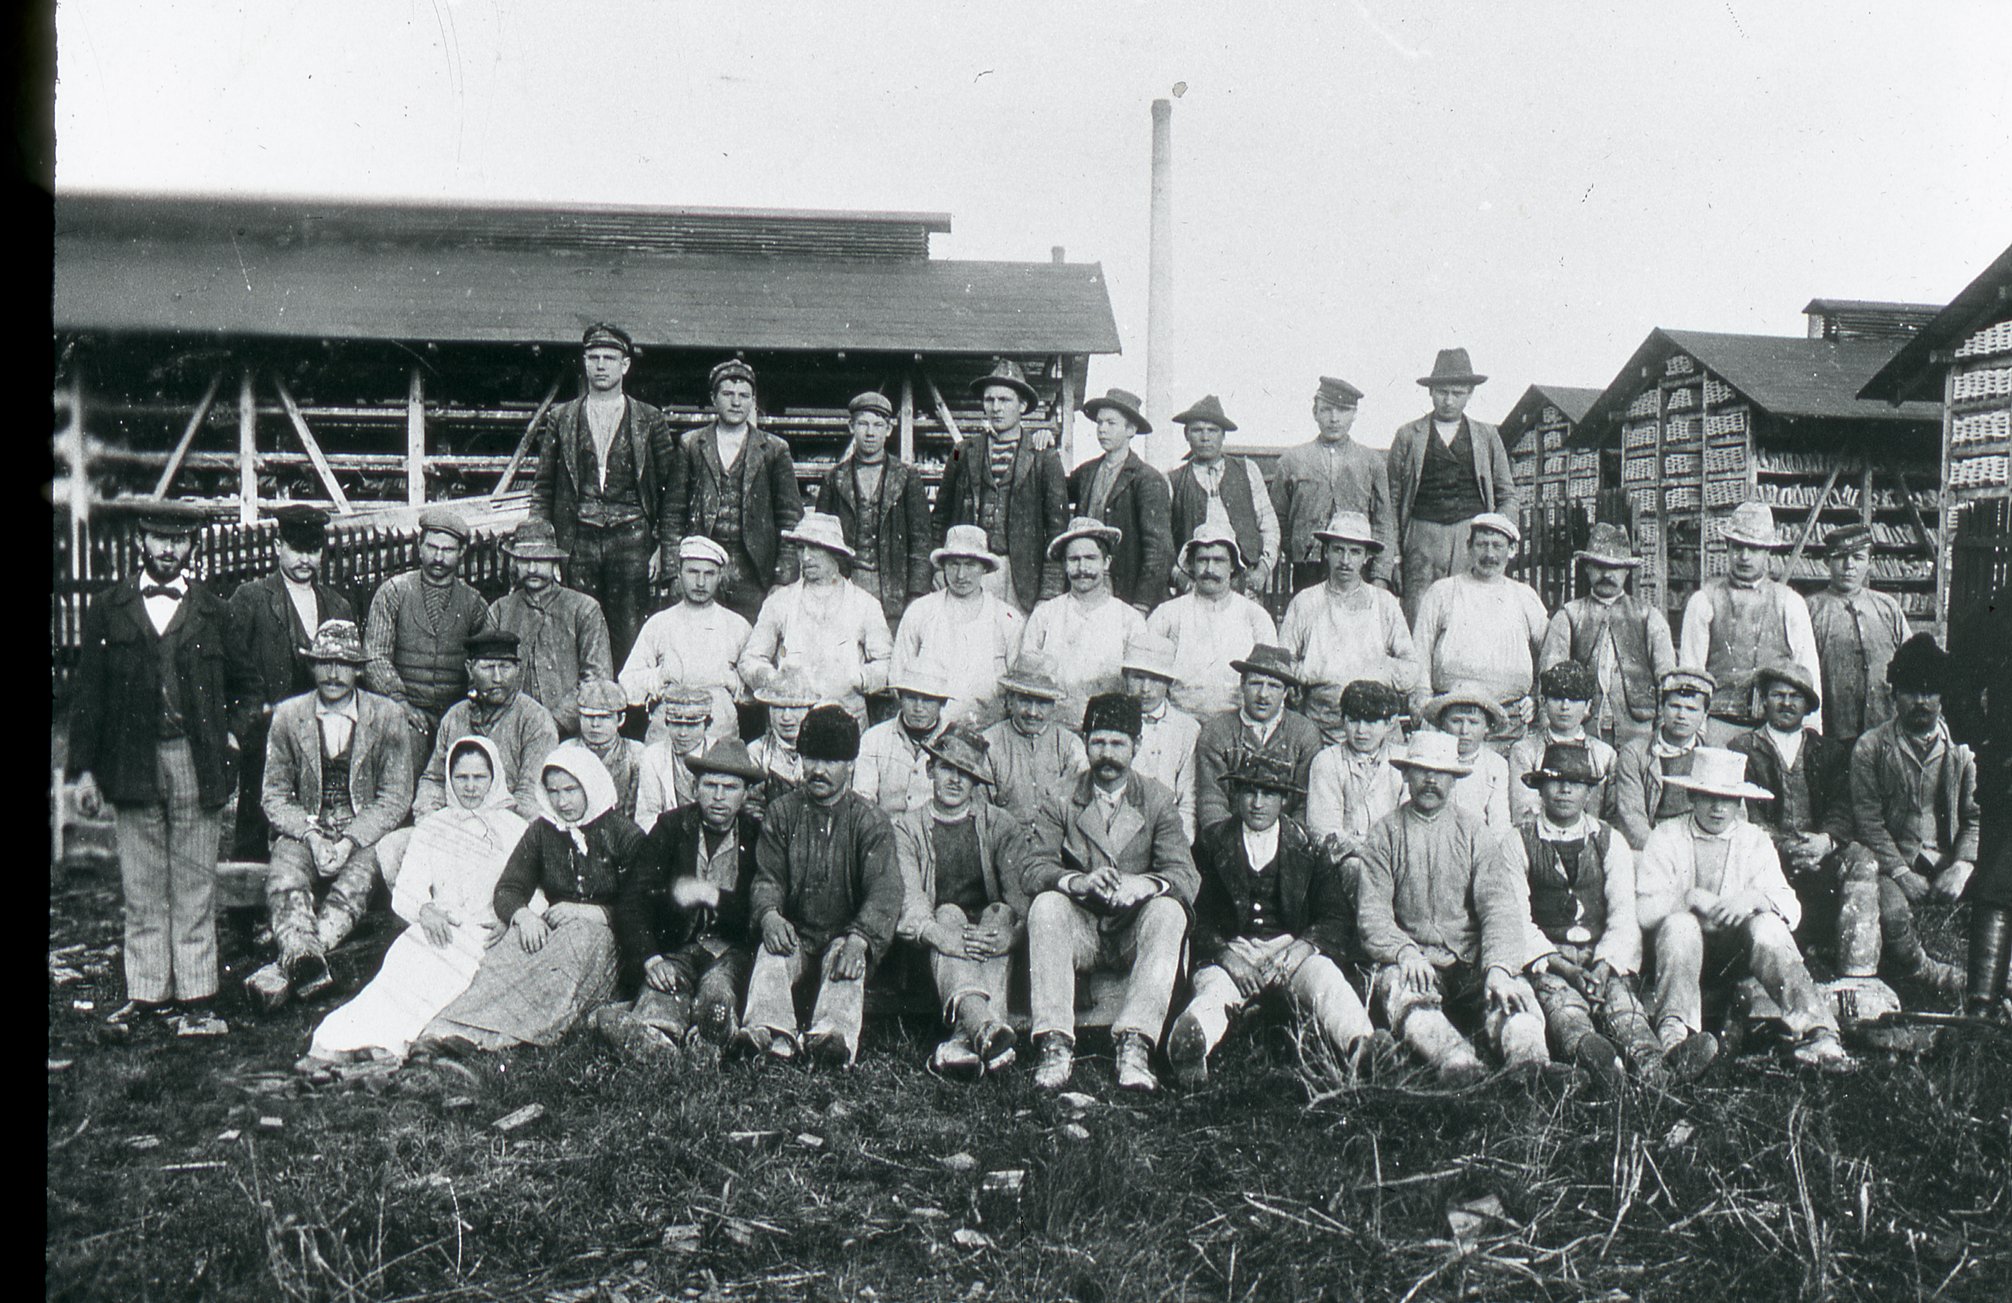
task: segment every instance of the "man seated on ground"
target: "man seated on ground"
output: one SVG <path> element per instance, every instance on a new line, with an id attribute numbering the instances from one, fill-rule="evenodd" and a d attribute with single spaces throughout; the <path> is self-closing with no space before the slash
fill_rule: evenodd
<path id="1" fill-rule="evenodd" d="M 868 728 L 862 736 L 859 759 L 854 770 L 854 789 L 893 819 L 928 802 L 930 795 L 928 743 L 940 736 L 947 722 L 943 711 L 951 693 L 948 676 L 933 665 L 919 664 L 906 667 L 892 685 L 899 704 L 895 717 Z"/>
<path id="2" fill-rule="evenodd" d="M 1457 754 L 1457 741 L 1444 733 L 1420 732 L 1404 755 L 1392 760 L 1405 774 L 1409 800 L 1374 826 L 1356 856 L 1359 878 L 1356 904 L 1361 948 L 1376 965 L 1371 1001 L 1393 1033 L 1449 1083 L 1469 1084 L 1486 1074 L 1479 1056 L 1447 1015 L 1449 1009 L 1467 1023 L 1478 1022 L 1510 1070 L 1533 1076 L 1547 1061 L 1543 1015 L 1528 982 L 1519 975 L 1532 957 L 1527 888 L 1504 839 L 1452 803 L 1453 782 L 1472 770 Z"/>
<path id="3" fill-rule="evenodd" d="M 775 677 L 755 693 L 756 701 L 767 708 L 767 722 L 764 734 L 750 745 L 750 755 L 766 775 L 751 795 L 749 804 L 758 819 L 769 803 L 802 783 L 803 774 L 802 758 L 797 746 L 801 728 L 809 710 L 818 703 L 818 695 L 804 676 L 790 668 Z"/>
<path id="4" fill-rule="evenodd" d="M 1750 972 L 1784 1014 L 1798 1063 L 1828 1071 L 1848 1070 L 1852 1061 L 1840 1042 L 1835 1013 L 1810 976 L 1791 933 L 1801 917 L 1799 900 L 1783 876 L 1773 844 L 1765 830 L 1740 818 L 1741 802 L 1770 800 L 1767 790 L 1745 781 L 1746 756 L 1722 748 L 1697 747 L 1689 773 L 1667 775 L 1665 782 L 1690 792 L 1688 815 L 1660 822 L 1649 835 L 1637 863 L 1637 914 L 1654 956 L 1653 1009 L 1658 1037 L 1668 1051 L 1703 1028 L 1704 982 L 1720 983 Z"/>
<path id="5" fill-rule="evenodd" d="M 1090 695 L 1117 690 L 1121 683 L 1120 664 L 1124 645 L 1146 631 L 1145 615 L 1114 593 L 1111 578 L 1112 558 L 1123 531 L 1093 518 L 1078 517 L 1047 546 L 1050 560 L 1059 559 L 1067 580 L 1067 591 L 1041 602 L 1028 616 L 1022 640 L 1023 652 L 1043 652 L 1054 658 L 1061 686 L 1064 718 L 1079 719 Z"/>
<path id="6" fill-rule="evenodd" d="M 1176 681 L 1175 647 L 1165 638 L 1149 633 L 1127 644 L 1122 668 L 1125 691 L 1141 702 L 1142 732 L 1133 770 L 1156 780 L 1173 792 L 1184 833 L 1192 844 L 1195 835 L 1196 747 L 1200 732 L 1200 722 L 1169 703 L 1170 688 Z"/>
<path id="7" fill-rule="evenodd" d="M 959 721 L 926 742 L 930 800 L 904 811 L 894 822 L 896 854 L 904 885 L 904 902 L 895 934 L 928 951 L 935 990 L 951 1034 L 936 1047 L 929 1064 L 936 1072 L 973 1077 L 1009 1067 L 1016 1057 L 1015 1034 L 1006 1021 L 1010 954 L 1024 932 L 1028 901 L 1024 878 L 1030 843 L 1024 826 L 978 797 L 978 788 L 992 781 L 986 742 L 970 725 Z"/>
<path id="8" fill-rule="evenodd" d="M 324 621 L 307 653 L 317 690 L 280 702 L 271 719 L 261 804 L 274 836 L 265 891 L 278 960 L 255 971 L 245 983 L 253 1004 L 268 1010 L 279 1008 L 296 990 L 306 999 L 333 985 L 326 954 L 348 936 L 366 909 L 379 874 L 375 846 L 409 812 L 412 787 L 411 746 L 404 715 L 395 703 L 355 686 L 365 659 L 359 630 L 352 620 Z"/>
<path id="9" fill-rule="evenodd" d="M 1309 769 L 1306 824 L 1310 833 L 1333 862 L 1340 865 L 1361 843 L 1371 827 L 1400 804 L 1405 796 L 1405 780 L 1390 758 L 1403 747 L 1398 721 L 1405 703 L 1398 690 L 1379 680 L 1359 679 L 1338 691 L 1339 740 L 1332 739 L 1324 726 L 1322 735 L 1328 744 L 1317 754 Z M 1327 710 L 1326 700 L 1335 685 L 1319 684 L 1309 687 L 1306 708 L 1310 717 Z"/>
<path id="10" fill-rule="evenodd" d="M 1670 776 L 1689 773 L 1716 682 L 1707 671 L 1681 667 L 1661 678 L 1656 728 L 1651 738 L 1631 741 L 1619 752 L 1607 790 L 1607 818 L 1624 833 L 1632 849 L 1640 853 L 1652 828 L 1661 821 L 1686 815 L 1690 808 L 1689 791 L 1667 781 Z"/>
<path id="11" fill-rule="evenodd" d="M 1509 797 L 1510 777 L 1508 763 L 1501 753 L 1483 744 L 1493 727 L 1501 727 L 1507 716 L 1492 694 L 1472 684 L 1459 684 L 1431 700 L 1421 714 L 1426 725 L 1455 738 L 1458 760 L 1469 769 L 1453 786 L 1452 802 L 1499 835 L 1507 833 L 1513 825 Z"/>
<path id="12" fill-rule="evenodd" d="M 1053 658 L 1038 652 L 1022 653 L 998 683 L 1005 700 L 1006 718 L 984 730 L 994 781 L 990 799 L 1024 827 L 1031 827 L 1037 810 L 1047 799 L 1064 799 L 1088 765 L 1082 738 L 1054 717 L 1063 695 Z"/>
<path id="13" fill-rule="evenodd" d="M 1208 1055 L 1223 1037 L 1232 1016 L 1268 990 L 1285 993 L 1298 1015 L 1340 1056 L 1350 1056 L 1371 1032 L 1369 1015 L 1339 968 L 1355 935 L 1353 913 L 1342 877 L 1299 824 L 1283 815 L 1284 804 L 1295 794 L 1291 767 L 1273 758 L 1247 752 L 1235 757 L 1228 775 L 1236 815 L 1205 830 L 1196 852 L 1200 878 L 1191 941 L 1195 964 L 1192 1000 L 1171 1026 L 1167 1054 L 1181 1083 L 1192 1086 L 1206 1080 Z"/>
<path id="14" fill-rule="evenodd" d="M 1204 829 L 1232 815 L 1225 778 L 1232 753 L 1251 749 L 1289 763 L 1302 793 L 1312 761 L 1324 743 L 1318 730 L 1309 720 L 1286 706 L 1289 691 L 1302 687 L 1295 659 L 1287 648 L 1259 643 L 1243 658 L 1230 663 L 1240 675 L 1240 707 L 1204 720 L 1197 743 L 1196 776 L 1196 823 Z M 1304 797 L 1295 797 L 1286 813 L 1296 818 L 1304 814 Z"/>
<path id="15" fill-rule="evenodd" d="M 1928 633 L 1913 635 L 1894 655 L 1887 669 L 1896 715 L 1861 736 L 1851 752 L 1851 792 L 1857 838 L 1876 857 L 1880 874 L 1880 909 L 1886 963 L 1897 973 L 1930 983 L 1944 996 L 1962 996 L 1963 970 L 1926 956 L 1914 926 L 1913 907 L 1927 900 L 1954 901 L 1962 896 L 1974 871 L 1981 838 L 1977 761 L 1970 747 L 1954 741 L 1942 713 L 1943 694 L 1953 686 L 1950 658 Z"/>
<path id="16" fill-rule="evenodd" d="M 1177 708 L 1197 719 L 1236 708 L 1240 681 L 1230 662 L 1253 645 L 1279 642 L 1273 619 L 1258 602 L 1233 588 L 1248 563 L 1234 532 L 1225 524 L 1201 523 L 1181 548 L 1181 570 L 1192 578 L 1192 590 L 1156 608 L 1147 619 L 1148 629 L 1174 646 L 1172 695 Z"/>
<path id="17" fill-rule="evenodd" d="M 759 839 L 749 908 L 763 940 L 749 982 L 746 1010 L 734 1042 L 743 1052 L 790 1060 L 800 1051 L 796 990 L 809 976 L 817 978 L 814 1006 L 800 1049 L 814 1060 L 847 1068 L 856 1060 L 863 1017 L 865 981 L 890 944 L 903 902 L 903 885 L 895 857 L 893 832 L 887 816 L 852 790 L 852 768 L 860 750 L 857 722 L 843 706 L 825 703 L 808 711 L 799 736 L 804 785 L 770 802 Z"/>
<path id="18" fill-rule="evenodd" d="M 591 1016 L 594 1028 L 619 1052 L 631 1057 L 670 1056 L 697 1035 L 721 1046 L 738 1027 L 738 1013 L 753 962 L 754 935 L 748 912 L 759 826 L 746 812 L 747 793 L 761 775 L 738 738 L 722 742 L 688 762 L 696 780 L 695 799 L 660 816 L 648 833 L 642 868 L 626 881 L 627 903 L 646 935 L 641 988 L 633 1002 L 604 1005 Z"/>
<path id="19" fill-rule="evenodd" d="M 620 735 L 619 731 L 628 705 L 627 694 L 612 678 L 587 678 L 579 682 L 574 694 L 575 712 L 580 742 L 603 763 L 615 785 L 617 799 L 615 808 L 626 817 L 635 819 L 641 781 L 641 764 L 646 749 L 643 743 Z"/>
<path id="20" fill-rule="evenodd" d="M 638 767 L 634 819 L 640 828 L 651 829 L 660 815 L 691 803 L 697 796 L 697 777 L 688 766 L 705 752 L 712 729 L 713 694 L 701 687 L 670 683 L 653 690 L 648 701 L 653 726 L 658 736 L 644 748 Z"/>
<path id="21" fill-rule="evenodd" d="M 477 733 L 495 742 L 502 757 L 515 812 L 528 819 L 536 818 L 543 760 L 558 744 L 557 729 L 547 709 L 520 691 L 517 635 L 488 628 L 467 638 L 465 649 L 468 693 L 441 716 L 432 752 L 419 780 L 411 806 L 416 819 L 446 805 L 446 755 L 454 740 Z"/>
<path id="22" fill-rule="evenodd" d="M 1064 799 L 1043 802 L 1036 820 L 1034 857 L 1026 876 L 1033 899 L 1028 915 L 1031 1029 L 1037 1051 L 1036 1088 L 1057 1091 L 1068 1082 L 1074 1065 L 1076 973 L 1103 968 L 1127 973 L 1123 1002 L 1111 1028 L 1116 1048 L 1116 1080 L 1120 1089 L 1151 1092 L 1159 1085 L 1147 1061 L 1167 1018 L 1199 878 L 1170 793 L 1160 783 L 1131 771 L 1141 726 L 1138 702 L 1116 692 L 1092 698 L 1083 722 L 1089 768 Z"/>
<path id="23" fill-rule="evenodd" d="M 1674 1045 L 1668 1058 L 1644 1010 L 1635 985 L 1643 952 L 1637 919 L 1634 853 L 1617 831 L 1587 812 L 1601 776 L 1585 741 L 1550 744 L 1537 768 L 1521 774 L 1521 783 L 1539 793 L 1539 809 L 1518 823 L 1515 843 L 1526 878 L 1533 924 L 1542 934 L 1546 951 L 1526 970 L 1545 1018 L 1550 1046 L 1558 1061 L 1577 1063 L 1613 1087 L 1623 1080 L 1622 1055 L 1638 1077 L 1653 1084 L 1696 1077 L 1717 1056 L 1717 1041 L 1704 1031 Z"/>
<path id="24" fill-rule="evenodd" d="M 1588 734 L 1585 725 L 1598 686 L 1593 670 L 1577 661 L 1565 660 L 1547 668 L 1539 675 L 1539 726 L 1517 742 L 1508 755 L 1508 770 L 1513 775 L 1538 770 L 1546 751 L 1553 744 L 1584 742 L 1598 779 L 1587 806 L 1596 811 L 1604 808 L 1606 783 L 1618 756 L 1612 745 Z M 1510 783 L 1509 794 L 1511 820 L 1519 824 L 1537 813 L 1539 794 L 1521 783 Z"/>

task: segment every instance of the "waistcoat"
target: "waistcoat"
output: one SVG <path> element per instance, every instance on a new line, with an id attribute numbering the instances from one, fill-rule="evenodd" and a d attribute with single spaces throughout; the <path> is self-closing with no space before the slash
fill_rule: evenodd
<path id="1" fill-rule="evenodd" d="M 1709 589 L 1713 618 L 1706 668 L 1718 684 L 1709 709 L 1712 715 L 1750 722 L 1756 718 L 1752 700 L 1753 675 L 1761 664 L 1790 658 L 1791 652 L 1787 639 L 1781 585 L 1770 581 L 1753 590 L 1737 590 L 1753 594 L 1747 602 L 1736 601 L 1731 583 L 1713 584 Z"/>

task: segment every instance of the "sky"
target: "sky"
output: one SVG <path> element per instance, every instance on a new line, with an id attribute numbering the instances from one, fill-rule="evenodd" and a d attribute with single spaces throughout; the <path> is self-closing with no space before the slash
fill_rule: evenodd
<path id="1" fill-rule="evenodd" d="M 1151 100 L 1173 97 L 1173 396 L 1176 408 L 1212 391 L 1253 444 L 1311 438 L 1310 400 L 1318 375 L 1339 375 L 1366 391 L 1355 433 L 1374 447 L 1428 407 L 1418 384 L 1440 347 L 1463 346 L 1486 375 L 1469 413 L 1499 421 L 1531 382 L 1604 387 L 1652 327 L 1801 335 L 1810 297 L 1945 302 L 2012 241 L 2012 3 L 1750 0 L 1228 3 L 609 3 L 603 0 L 347 0 L 343 3 L 69 0 L 58 7 L 57 187 L 453 200 L 927 210 L 953 215 L 935 257 L 1045 261 L 1052 245 L 1105 268 L 1124 353 L 1092 360 L 1089 388 L 1145 390 Z"/>

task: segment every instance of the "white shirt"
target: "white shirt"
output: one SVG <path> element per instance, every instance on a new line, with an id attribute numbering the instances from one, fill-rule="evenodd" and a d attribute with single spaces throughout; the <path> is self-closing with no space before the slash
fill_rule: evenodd
<path id="1" fill-rule="evenodd" d="M 894 641 L 891 676 L 898 680 L 910 666 L 930 665 L 949 676 L 952 695 L 944 710 L 945 717 L 972 720 L 981 730 L 1003 718 L 996 682 L 1019 653 L 1025 617 L 1008 603 L 983 591 L 967 601 L 942 590 L 915 599 L 902 614 Z"/>
<path id="2" fill-rule="evenodd" d="M 714 602 L 701 607 L 684 601 L 648 617 L 617 678 L 632 705 L 642 706 L 657 689 L 674 683 L 707 691 L 712 695 L 712 717 L 707 736 L 713 742 L 738 731 L 734 702 L 743 686 L 735 665 L 753 629 L 742 616 Z"/>
<path id="3" fill-rule="evenodd" d="M 1069 726 L 1080 723 L 1089 697 L 1122 688 L 1121 666 L 1124 646 L 1147 629 L 1145 616 L 1104 589 L 1094 605 L 1071 592 L 1040 602 L 1028 617 L 1023 636 L 1022 650 L 1049 652 L 1058 661 L 1058 676 L 1065 693 L 1059 720 Z"/>
<path id="4" fill-rule="evenodd" d="M 820 585 L 804 579 L 769 592 L 736 666 L 744 683 L 760 688 L 787 666 L 799 667 L 821 699 L 838 702 L 863 725 L 866 718 L 865 695 L 886 689 L 893 643 L 880 602 L 860 588 L 840 578 Z"/>
<path id="5" fill-rule="evenodd" d="M 341 704 L 330 705 L 317 694 L 314 707 L 314 715 L 321 735 L 324 758 L 332 758 L 343 755 L 348 749 L 358 718 L 357 696 L 352 692 Z"/>
<path id="6" fill-rule="evenodd" d="M 1418 653 L 1398 599 L 1383 589 L 1365 584 L 1344 595 L 1322 582 L 1293 596 L 1279 631 L 1279 642 L 1298 656 L 1305 681 L 1345 684 L 1360 679 L 1379 680 L 1408 696 L 1424 682 Z"/>
<path id="7" fill-rule="evenodd" d="M 1777 730 L 1769 724 L 1766 728 L 1766 734 L 1780 757 L 1785 771 L 1795 766 L 1803 744 L 1803 733 L 1801 729 L 1785 733 Z"/>
<path id="8" fill-rule="evenodd" d="M 1269 721 L 1261 724 L 1251 719 L 1248 714 L 1239 709 L 1238 713 L 1239 721 L 1243 728 L 1257 735 L 1257 741 L 1260 746 L 1268 743 L 1280 724 L 1284 714 L 1283 709 Z"/>
<path id="9" fill-rule="evenodd" d="M 175 596 L 147 596 L 142 599 L 149 618 L 157 634 L 164 635 L 178 608 L 180 601 L 186 597 L 188 589 L 186 577 L 178 576 L 174 581 L 158 586 L 171 590 Z M 143 571 L 140 577 L 140 584 L 142 589 L 155 585 L 150 577 Z"/>
<path id="10" fill-rule="evenodd" d="M 738 432 L 730 433 L 723 427 L 715 423 L 714 428 L 717 451 L 722 468 L 729 471 L 733 469 L 746 441 L 750 426 L 744 424 Z"/>
<path id="11" fill-rule="evenodd" d="M 1255 832 L 1246 826 L 1242 830 L 1241 836 L 1250 867 L 1255 871 L 1263 872 L 1276 860 L 1279 837 L 1279 825 L 1276 821 L 1262 832 Z"/>
<path id="12" fill-rule="evenodd" d="M 1164 702 L 1156 713 L 1142 714 L 1142 733 L 1133 763 L 1133 771 L 1158 780 L 1174 794 L 1177 812 L 1185 834 L 1191 843 L 1195 834 L 1196 770 L 1196 746 L 1200 733 L 1200 723 L 1187 714 Z"/>
<path id="13" fill-rule="evenodd" d="M 319 627 L 319 617 L 318 602 L 312 581 L 301 584 L 282 574 L 285 592 L 305 631 L 311 641 Z"/>
<path id="14" fill-rule="evenodd" d="M 1266 609 L 1247 596 L 1228 592 L 1213 600 L 1192 592 L 1159 605 L 1147 619 L 1147 628 L 1175 644 L 1174 681 L 1170 694 L 1176 707 L 1201 719 L 1236 708 L 1240 700 L 1240 676 L 1229 663 L 1248 655 L 1255 644 L 1278 644 L 1278 632 Z"/>
<path id="15" fill-rule="evenodd" d="M 623 395 L 617 394 L 609 397 L 588 396 L 583 405 L 595 451 L 597 476 L 600 487 L 605 488 L 610 448 L 626 413 L 627 398 Z"/>

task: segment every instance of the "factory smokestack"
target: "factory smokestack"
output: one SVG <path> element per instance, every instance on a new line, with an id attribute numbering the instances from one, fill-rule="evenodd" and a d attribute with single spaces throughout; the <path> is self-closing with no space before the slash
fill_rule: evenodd
<path id="1" fill-rule="evenodd" d="M 1147 460 L 1157 466 L 1168 466 L 1178 459 L 1183 441 L 1169 418 L 1172 413 L 1172 202 L 1171 101 L 1163 98 L 1152 101 L 1152 152 L 1146 376 L 1147 415 L 1154 425 L 1154 433 L 1148 436 Z"/>

